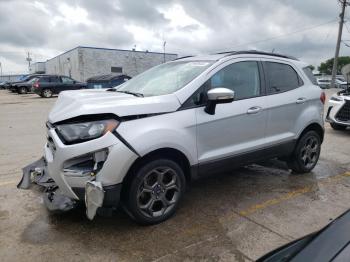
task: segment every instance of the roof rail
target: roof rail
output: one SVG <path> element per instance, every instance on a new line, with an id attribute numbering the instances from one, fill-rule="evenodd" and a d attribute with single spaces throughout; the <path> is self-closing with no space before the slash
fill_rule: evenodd
<path id="1" fill-rule="evenodd" d="M 185 56 L 177 58 L 173 60 L 171 61 L 173 61 L 186 58 L 193 57 L 193 55 L 187 55 L 189 56 Z"/>
<path id="2" fill-rule="evenodd" d="M 215 53 L 218 54 L 226 54 L 225 56 L 235 55 L 246 54 L 254 54 L 263 55 L 279 57 L 284 58 L 295 60 L 299 60 L 298 59 L 292 56 L 285 55 L 277 53 L 267 52 L 255 50 L 245 50 L 241 51 L 230 51 Z"/>

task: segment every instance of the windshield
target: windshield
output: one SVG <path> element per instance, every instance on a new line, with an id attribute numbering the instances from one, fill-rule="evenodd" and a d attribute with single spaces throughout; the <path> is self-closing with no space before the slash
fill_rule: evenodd
<path id="1" fill-rule="evenodd" d="M 154 67 L 139 75 L 126 82 L 120 86 L 116 88 L 118 92 L 124 92 L 137 93 L 143 96 L 155 96 L 169 94 L 175 92 L 183 87 L 195 78 L 211 65 L 212 65 L 214 61 L 178 61 L 164 64 Z"/>

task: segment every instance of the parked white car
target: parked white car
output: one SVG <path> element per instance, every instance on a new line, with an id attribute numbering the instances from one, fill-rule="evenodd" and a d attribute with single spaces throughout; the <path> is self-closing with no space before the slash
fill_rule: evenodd
<path id="1" fill-rule="evenodd" d="M 331 127 L 336 130 L 344 130 L 348 127 L 350 126 L 350 91 L 348 90 L 342 90 L 332 95 L 332 96 L 329 100 L 329 106 L 327 111 L 326 120 L 326 121 L 330 123 Z"/>
<path id="2" fill-rule="evenodd" d="M 48 118 L 47 127 L 47 142 L 44 148 L 44 158 L 24 168 L 19 188 L 28 188 L 32 181 L 46 187 L 44 198 L 47 207 L 51 210 L 68 210 L 74 208 L 78 201 L 85 201 L 88 218 L 93 219 L 99 207 L 116 207 L 121 203 L 130 217 L 142 224 L 152 224 L 161 222 L 173 215 L 190 181 L 206 174 L 231 170 L 238 166 L 276 157 L 285 160 L 293 171 L 299 173 L 309 173 L 317 164 L 324 135 L 323 110 L 325 95 L 319 87 L 307 64 L 283 55 L 253 51 L 244 51 L 183 58 L 157 66 L 112 89 L 102 90 L 67 91 L 61 93 Z"/>

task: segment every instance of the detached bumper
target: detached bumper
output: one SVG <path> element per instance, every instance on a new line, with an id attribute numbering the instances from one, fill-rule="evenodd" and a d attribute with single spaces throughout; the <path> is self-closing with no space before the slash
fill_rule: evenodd
<path id="1" fill-rule="evenodd" d="M 45 188 L 43 198 L 46 208 L 53 212 L 63 212 L 68 211 L 76 207 L 78 203 L 78 201 L 67 196 L 63 193 L 48 173 L 46 160 L 42 156 L 42 158 L 23 168 L 23 172 L 22 179 L 16 187 L 20 189 L 29 189 L 33 183 Z M 101 182 L 92 181 L 88 181 L 85 186 L 85 188 L 73 188 L 74 192 L 78 195 L 80 200 L 85 200 L 86 212 L 87 217 L 91 220 L 95 217 L 98 208 L 105 206 L 106 207 L 114 207 L 118 205 L 120 198 L 121 184 L 103 187 Z"/>
<path id="2" fill-rule="evenodd" d="M 73 209 L 76 205 L 77 201 L 74 200 L 62 194 L 62 193 L 54 181 L 49 175 L 47 169 L 47 165 L 46 161 L 43 157 L 38 160 L 28 165 L 22 169 L 23 173 L 22 178 L 16 188 L 23 189 L 29 189 L 33 183 L 45 188 L 43 198 L 45 204 L 48 210 L 55 212 L 60 211 L 67 211 Z"/>

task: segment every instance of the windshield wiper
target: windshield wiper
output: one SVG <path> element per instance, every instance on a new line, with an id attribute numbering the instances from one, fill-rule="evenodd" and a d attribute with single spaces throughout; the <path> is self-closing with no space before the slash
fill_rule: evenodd
<path id="1" fill-rule="evenodd" d="M 143 97 L 145 96 L 141 93 L 133 92 L 129 91 L 125 91 L 121 90 L 122 91 L 118 90 L 114 90 L 117 92 L 129 94 L 133 95 L 137 97 Z"/>

